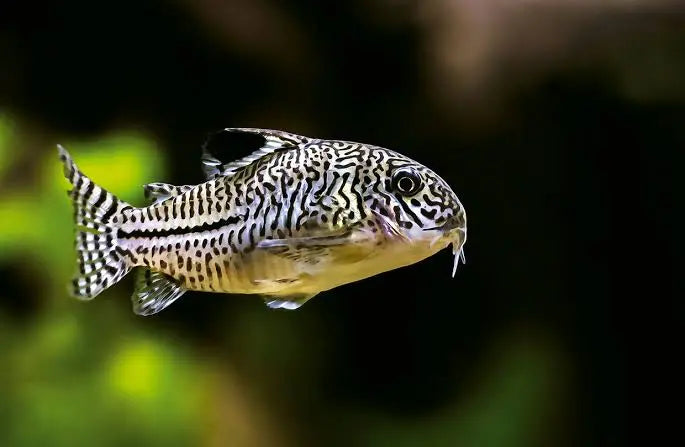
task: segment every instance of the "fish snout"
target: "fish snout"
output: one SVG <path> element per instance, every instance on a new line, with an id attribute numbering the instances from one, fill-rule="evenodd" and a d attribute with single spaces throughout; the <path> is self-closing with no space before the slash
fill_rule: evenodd
<path id="1" fill-rule="evenodd" d="M 458 212 L 450 216 L 441 227 L 443 233 L 447 236 L 451 236 L 457 233 L 462 235 L 462 240 L 466 233 L 466 221 L 465 214 L 462 209 Z"/>

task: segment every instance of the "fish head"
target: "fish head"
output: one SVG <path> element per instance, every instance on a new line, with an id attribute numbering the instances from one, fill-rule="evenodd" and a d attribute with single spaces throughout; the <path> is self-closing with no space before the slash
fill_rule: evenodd
<path id="1" fill-rule="evenodd" d="M 437 251 L 451 245 L 454 254 L 453 277 L 460 260 L 465 262 L 464 249 L 467 233 L 467 225 L 465 209 L 453 190 L 437 173 L 425 166 L 400 154 L 389 151 L 390 155 L 383 167 L 384 178 L 368 192 L 373 198 L 369 205 L 385 233 L 409 245 L 433 248 Z"/>

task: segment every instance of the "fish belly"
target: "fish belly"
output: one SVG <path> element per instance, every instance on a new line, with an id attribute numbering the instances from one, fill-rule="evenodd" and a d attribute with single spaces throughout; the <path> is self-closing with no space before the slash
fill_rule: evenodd
<path id="1" fill-rule="evenodd" d="M 413 264 L 426 258 L 445 248 L 446 244 L 436 244 L 432 246 L 420 244 L 414 244 L 410 246 L 389 247 L 377 248 L 362 259 L 357 259 L 346 256 L 338 256 L 333 252 L 316 264 L 312 265 L 304 262 L 295 262 L 277 256 L 262 261 L 268 268 L 263 270 L 254 265 L 252 272 L 262 272 L 261 278 L 252 276 L 251 281 L 243 280 L 243 284 L 249 283 L 253 285 L 253 291 L 240 293 L 257 293 L 284 296 L 302 294 L 314 294 L 346 284 L 354 282 L 385 272 Z"/>

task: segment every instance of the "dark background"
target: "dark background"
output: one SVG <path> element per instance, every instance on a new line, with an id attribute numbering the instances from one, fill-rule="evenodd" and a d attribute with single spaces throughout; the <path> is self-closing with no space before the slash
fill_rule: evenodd
<path id="1" fill-rule="evenodd" d="M 0 315 L 3 364 L 0 445 L 242 445 L 472 445 L 476 446 L 625 445 L 632 406 L 643 395 L 670 394 L 670 347 L 682 322 L 682 203 L 685 130 L 685 7 L 674 1 L 591 2 L 587 1 L 287 1 L 121 1 L 110 4 L 72 0 L 52 3 L 3 1 L 0 5 L 0 225 Z M 45 188 L 59 189 L 54 143 L 71 142 L 77 162 L 88 153 L 112 179 L 130 164 L 111 165 L 110 148 L 126 143 L 97 144 L 122 131 L 154 147 L 136 163 L 160 162 L 130 189 L 137 192 L 142 182 L 201 183 L 200 145 L 209 131 L 240 126 L 275 128 L 316 137 L 361 141 L 395 149 L 435 169 L 450 183 L 467 209 L 469 228 L 465 265 L 450 279 L 451 257 L 448 250 L 420 263 L 324 293 L 295 313 L 268 311 L 258 299 L 190 293 L 155 318 L 133 317 L 126 299 L 133 285 L 129 278 L 90 304 L 71 302 L 62 289 L 71 271 L 69 205 L 62 193 L 43 198 Z M 631 381 L 627 377 L 647 366 L 659 379 Z M 126 198 L 125 194 L 83 167 L 94 179 Z M 129 199 L 142 206 L 142 189 Z M 157 394 L 147 394 L 150 382 L 156 383 Z"/>

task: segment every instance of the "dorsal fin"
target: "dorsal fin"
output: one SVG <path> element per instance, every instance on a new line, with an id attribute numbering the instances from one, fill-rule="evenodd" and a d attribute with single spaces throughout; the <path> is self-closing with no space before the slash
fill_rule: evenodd
<path id="1" fill-rule="evenodd" d="M 212 179 L 218 176 L 231 176 L 239 169 L 252 163 L 259 159 L 276 151 L 290 149 L 308 141 L 310 138 L 290 133 L 276 130 L 252 128 L 226 128 L 209 136 L 203 147 L 202 163 L 205 174 L 208 179 Z M 232 150 L 243 152 L 249 151 L 249 155 L 230 162 L 224 159 L 224 154 L 232 152 Z"/>

